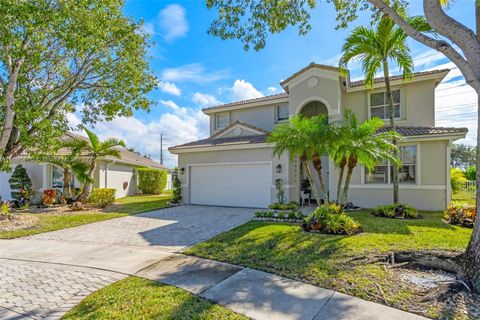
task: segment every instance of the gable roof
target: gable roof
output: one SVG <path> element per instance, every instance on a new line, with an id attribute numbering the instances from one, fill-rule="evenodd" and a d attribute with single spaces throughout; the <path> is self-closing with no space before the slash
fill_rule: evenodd
<path id="1" fill-rule="evenodd" d="M 332 71 L 337 72 L 341 72 L 342 69 L 340 68 L 328 65 L 319 64 L 317 63 L 311 62 L 310 64 L 298 71 L 293 74 L 286 79 L 280 82 L 280 84 L 282 87 L 293 79 L 299 76 L 305 72 L 309 70 L 314 68 Z"/>
<path id="2" fill-rule="evenodd" d="M 269 132 L 265 130 L 238 120 L 233 123 L 225 128 L 217 132 L 210 137 L 211 138 L 216 138 L 226 133 L 232 129 L 237 126 L 242 126 L 257 132 L 259 134 L 265 134 Z"/>

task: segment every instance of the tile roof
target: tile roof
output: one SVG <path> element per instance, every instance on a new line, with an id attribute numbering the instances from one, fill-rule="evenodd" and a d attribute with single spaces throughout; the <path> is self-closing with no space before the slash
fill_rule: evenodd
<path id="1" fill-rule="evenodd" d="M 334 71 L 339 73 L 342 69 L 333 66 L 320 64 L 312 62 L 309 65 L 296 72 L 290 76 L 286 79 L 280 82 L 281 87 L 282 86 L 287 83 L 294 78 L 298 76 L 308 70 L 313 68 L 317 68 Z"/>
<path id="2" fill-rule="evenodd" d="M 447 134 L 466 134 L 469 130 L 466 128 L 440 127 L 428 127 L 406 126 L 398 126 L 396 129 L 398 133 L 404 136 L 432 135 Z M 383 132 L 390 130 L 390 127 L 387 126 L 378 131 Z"/>
<path id="3" fill-rule="evenodd" d="M 267 134 L 234 137 L 216 138 L 212 136 L 208 138 L 176 146 L 169 148 L 170 151 L 189 149 L 215 147 L 264 143 L 267 143 L 268 132 Z M 436 135 L 449 134 L 466 134 L 469 130 L 466 128 L 438 127 L 426 127 L 404 126 L 398 126 L 397 130 L 400 134 L 407 137 L 412 136 Z M 390 130 L 390 127 L 386 126 L 379 130 L 379 132 L 384 132 Z"/>
<path id="4" fill-rule="evenodd" d="M 270 101 L 280 99 L 288 98 L 288 93 L 280 93 L 278 94 L 277 94 L 251 99 L 239 101 L 229 103 L 210 107 L 208 108 L 204 108 L 203 111 L 205 111 L 222 108 L 227 107 L 242 105 L 248 104 L 255 103 Z"/>
<path id="5" fill-rule="evenodd" d="M 451 69 L 437 69 L 439 70 L 435 70 L 419 72 L 414 73 L 414 77 L 425 76 L 443 73 L 448 71 Z M 351 87 L 355 87 L 364 86 L 365 84 L 365 80 L 360 80 L 356 81 L 350 81 L 349 86 Z M 374 84 L 381 83 L 385 81 L 385 77 L 378 77 L 373 80 Z M 392 76 L 390 77 L 390 81 L 402 80 L 403 78 L 401 75 L 399 76 Z"/>
<path id="6" fill-rule="evenodd" d="M 249 144 L 266 143 L 268 138 L 269 134 L 263 134 L 261 135 L 241 136 L 235 137 L 215 138 L 217 139 L 211 137 L 209 138 L 180 145 L 169 148 L 172 151 L 184 149 L 198 148 L 213 147 L 227 146 L 238 145 L 245 145 Z"/>

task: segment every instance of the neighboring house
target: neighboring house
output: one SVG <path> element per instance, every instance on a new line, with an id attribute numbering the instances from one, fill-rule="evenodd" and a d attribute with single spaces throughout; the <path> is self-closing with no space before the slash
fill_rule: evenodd
<path id="1" fill-rule="evenodd" d="M 96 170 L 94 174 L 94 188 L 112 188 L 116 189 L 116 197 L 118 198 L 138 193 L 136 175 L 136 169 L 142 167 L 147 167 L 168 170 L 166 190 L 172 189 L 172 175 L 173 171 L 162 165 L 152 160 L 120 147 L 119 150 L 121 155 L 120 159 L 113 157 L 105 157 L 98 159 Z M 63 170 L 56 166 L 46 163 L 31 162 L 26 156 L 15 157 L 12 162 L 13 166 L 12 171 L 16 165 L 21 164 L 26 170 L 33 184 L 33 189 L 41 192 L 46 189 L 63 189 Z M 12 173 L 0 172 L 0 196 L 3 201 L 11 199 L 11 192 L 8 181 Z M 76 187 L 80 186 L 74 177 L 72 184 Z M 69 136 L 84 139 L 84 137 L 68 133 Z M 67 150 L 59 150 L 58 155 L 66 154 Z"/>
<path id="2" fill-rule="evenodd" d="M 297 159 L 290 160 L 289 154 L 284 154 L 279 158 L 273 156 L 273 145 L 267 142 L 268 135 L 277 124 L 285 122 L 295 114 L 313 115 L 328 114 L 331 120 L 339 119 L 346 108 L 352 110 L 361 122 L 374 116 L 385 119 L 385 124 L 389 125 L 384 78 L 377 78 L 372 89 L 365 88 L 364 81 L 352 81 L 338 68 L 312 63 L 280 83 L 285 93 L 211 107 L 202 111 L 210 117 L 210 138 L 169 148 L 170 152 L 178 155 L 178 165 L 185 203 L 226 206 L 265 207 L 276 200 L 275 180 L 282 179 L 286 201 L 299 201 L 302 182 L 306 177 Z M 435 127 L 435 89 L 450 70 L 436 70 L 416 73 L 413 80 L 404 83 L 401 77 L 393 77 L 391 81 L 396 109 L 398 130 L 405 137 L 401 142 L 401 153 L 403 165 L 400 169 L 400 201 L 425 210 L 442 210 L 449 204 L 451 196 L 450 183 L 450 148 L 452 141 L 465 137 L 467 128 L 445 128 Z M 381 163 L 370 172 L 360 165 L 355 170 L 351 182 L 349 200 L 356 205 L 366 208 L 393 202 L 390 163 Z M 324 155 L 323 162 L 330 198 L 334 200 L 338 177 L 338 168 Z"/>

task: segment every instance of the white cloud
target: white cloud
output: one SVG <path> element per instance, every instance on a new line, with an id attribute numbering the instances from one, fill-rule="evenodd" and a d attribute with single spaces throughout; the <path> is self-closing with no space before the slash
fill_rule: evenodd
<path id="1" fill-rule="evenodd" d="M 242 79 L 236 79 L 231 89 L 231 96 L 234 101 L 239 100 L 245 100 L 257 98 L 263 96 L 263 94 L 254 87 L 251 83 L 246 81 Z"/>
<path id="2" fill-rule="evenodd" d="M 167 41 L 171 41 L 185 36 L 188 31 L 188 23 L 186 19 L 186 14 L 185 10 L 181 5 L 177 4 L 171 4 L 161 11 L 158 16 L 158 24 L 162 37 Z"/>
<path id="3" fill-rule="evenodd" d="M 126 142 L 127 147 L 131 147 L 143 154 L 150 155 L 154 160 L 159 161 L 160 155 L 160 134 L 163 133 L 164 151 L 164 164 L 169 167 L 173 167 L 177 165 L 177 157 L 169 153 L 167 149 L 169 147 L 201 139 L 207 137 L 209 133 L 209 118 L 199 109 L 181 107 L 169 100 L 159 102 L 163 105 L 169 107 L 173 111 L 162 114 L 158 119 L 151 121 L 144 121 L 134 117 L 119 117 L 109 122 L 98 122 L 93 130 L 103 139 L 114 137 L 122 139 Z"/>
<path id="4" fill-rule="evenodd" d="M 175 81 L 179 82 L 184 81 L 190 81 L 198 83 L 203 83 L 216 81 L 222 79 L 228 76 L 228 70 L 223 70 L 212 72 L 207 72 L 204 66 L 200 63 L 193 63 L 174 68 L 167 68 L 162 71 L 160 78 L 164 81 Z"/>
<path id="5" fill-rule="evenodd" d="M 203 93 L 197 92 L 193 95 L 192 100 L 193 102 L 198 104 L 203 107 L 208 107 L 222 104 L 222 102 L 218 100 L 215 96 Z"/>
<path id="6" fill-rule="evenodd" d="M 271 86 L 267 88 L 266 93 L 272 95 L 270 94 L 274 94 L 279 93 L 283 91 L 281 88 L 275 86 Z"/>
<path id="7" fill-rule="evenodd" d="M 161 81 L 160 81 L 158 85 L 158 86 L 162 92 L 163 92 L 177 96 L 181 96 L 181 89 L 177 87 L 174 83 L 166 81 L 165 82 Z"/>

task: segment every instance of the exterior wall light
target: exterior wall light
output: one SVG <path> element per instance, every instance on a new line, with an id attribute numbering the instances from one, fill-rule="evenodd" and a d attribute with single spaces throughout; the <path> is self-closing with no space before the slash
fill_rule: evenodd
<path id="1" fill-rule="evenodd" d="M 183 168 L 180 168 L 179 172 L 182 176 L 184 174 L 185 168 L 181 167 Z"/>
<path id="2" fill-rule="evenodd" d="M 281 163 L 280 165 L 279 163 L 276 167 L 276 171 L 277 173 L 281 173 L 282 169 Z"/>

